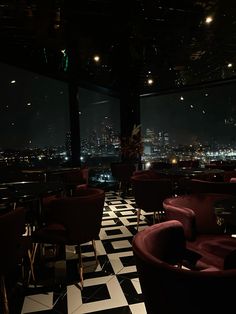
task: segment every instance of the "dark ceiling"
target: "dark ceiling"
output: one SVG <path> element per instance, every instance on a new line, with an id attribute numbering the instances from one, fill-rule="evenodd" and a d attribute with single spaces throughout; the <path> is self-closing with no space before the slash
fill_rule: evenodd
<path id="1" fill-rule="evenodd" d="M 71 0 L 0 0 L 0 38 L 1 42 L 0 61 L 28 69 L 35 72 L 62 80 L 67 80 L 71 78 L 82 85 L 97 86 L 116 92 L 125 86 L 138 89 L 139 93 L 159 92 L 209 82 L 216 82 L 234 79 L 236 63 L 236 5 L 235 0 L 211 0 L 207 1 L 181 0 Z M 100 60 L 96 63 L 93 58 L 96 54 L 100 56 Z M 212 17 L 212 22 L 208 24 L 205 21 L 208 16 Z M 152 79 L 154 84 L 148 85 L 148 79 Z"/>

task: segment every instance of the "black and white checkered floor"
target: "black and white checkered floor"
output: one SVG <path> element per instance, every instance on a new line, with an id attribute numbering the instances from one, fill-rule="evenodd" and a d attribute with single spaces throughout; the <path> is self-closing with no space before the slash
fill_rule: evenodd
<path id="1" fill-rule="evenodd" d="M 46 279 L 43 285 L 35 287 L 29 286 L 26 292 L 18 294 L 14 302 L 19 311 L 13 312 L 18 314 L 33 313 L 48 314 L 52 313 L 65 314 L 80 314 L 85 313 L 114 314 L 118 313 L 127 314 L 145 314 L 146 312 L 142 297 L 140 286 L 132 251 L 132 237 L 137 231 L 136 227 L 137 221 L 136 216 L 135 203 L 133 197 L 121 198 L 116 192 L 106 192 L 106 196 L 102 226 L 99 237 L 96 242 L 99 264 L 96 265 L 92 248 L 92 244 L 88 243 L 82 246 L 82 253 L 84 265 L 84 287 L 81 291 L 79 284 L 79 278 L 77 270 L 77 256 L 74 251 L 74 247 L 67 247 L 67 256 L 66 261 L 59 261 L 53 264 L 44 275 Z M 141 230 L 147 226 L 147 220 L 141 214 L 141 220 L 139 230 Z"/>

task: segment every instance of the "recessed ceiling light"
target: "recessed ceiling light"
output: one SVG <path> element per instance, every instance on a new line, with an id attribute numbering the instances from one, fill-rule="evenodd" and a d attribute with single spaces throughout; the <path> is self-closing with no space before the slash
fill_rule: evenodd
<path id="1" fill-rule="evenodd" d="M 96 54 L 93 58 L 93 59 L 95 62 L 99 62 L 100 61 L 100 57 L 97 55 Z"/>
<path id="2" fill-rule="evenodd" d="M 147 83 L 148 81 L 148 85 L 152 85 L 154 83 L 153 79 L 148 79 Z"/>

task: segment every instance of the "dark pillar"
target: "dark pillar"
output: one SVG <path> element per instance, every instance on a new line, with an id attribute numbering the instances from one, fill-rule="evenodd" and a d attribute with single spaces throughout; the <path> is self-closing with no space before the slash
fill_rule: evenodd
<path id="1" fill-rule="evenodd" d="M 78 44 L 77 37 L 75 31 L 76 27 L 73 23 L 73 11 L 68 3 L 66 3 L 64 13 L 65 11 L 65 17 L 67 21 L 66 26 L 65 32 L 66 36 L 67 52 L 68 56 L 68 81 L 69 103 L 70 124 L 71 142 L 71 166 L 81 166 L 80 154 L 81 155 L 80 130 L 79 107 L 78 98 L 78 87 L 80 68 L 80 64 L 78 50 Z"/>
<path id="2" fill-rule="evenodd" d="M 132 90 L 126 89 L 121 91 L 120 98 L 120 110 L 121 122 L 120 126 L 121 138 L 126 137 L 130 137 L 131 134 L 134 126 L 136 125 L 136 126 L 140 124 L 140 101 L 139 94 L 137 90 Z"/>
<path id="3" fill-rule="evenodd" d="M 79 111 L 79 107 L 77 99 L 78 89 L 77 82 L 73 80 L 73 76 L 69 81 L 68 83 L 69 101 L 70 124 L 71 142 L 71 160 L 72 166 L 80 166 L 81 164 L 80 157 L 81 153 L 80 146 L 80 130 Z"/>
<path id="4" fill-rule="evenodd" d="M 140 66 L 140 59 L 133 52 L 134 43 L 129 37 L 125 37 L 120 40 L 119 46 L 118 44 L 113 52 L 113 69 L 114 81 L 119 90 L 120 94 L 120 121 L 121 151 L 123 151 L 122 144 L 127 143 L 127 139 L 131 136 L 134 126 L 140 125 L 140 103 L 139 88 Z M 127 156 L 122 155 L 122 159 L 127 158 Z M 139 138 L 140 138 L 140 133 L 138 134 Z"/>

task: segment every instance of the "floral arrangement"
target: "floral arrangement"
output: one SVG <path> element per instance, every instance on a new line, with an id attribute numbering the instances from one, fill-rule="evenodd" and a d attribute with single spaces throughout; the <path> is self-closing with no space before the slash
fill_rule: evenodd
<path id="1" fill-rule="evenodd" d="M 140 155 L 141 156 L 143 152 L 143 143 L 141 140 L 141 125 L 134 125 L 132 132 L 130 137 L 125 137 L 121 138 L 121 151 L 122 157 L 126 160 L 133 160 L 137 161 Z"/>

